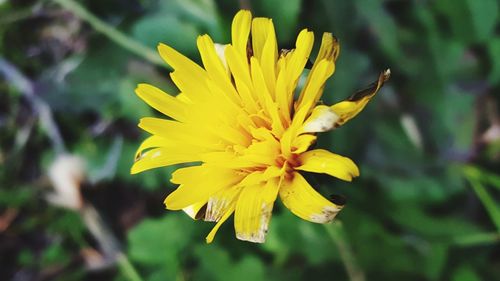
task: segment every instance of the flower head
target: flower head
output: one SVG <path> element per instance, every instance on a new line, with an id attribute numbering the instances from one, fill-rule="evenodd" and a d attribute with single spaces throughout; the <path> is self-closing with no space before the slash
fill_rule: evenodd
<path id="1" fill-rule="evenodd" d="M 313 33 L 304 28 L 297 37 L 295 49 L 279 52 L 272 19 L 252 17 L 249 11 L 242 10 L 234 17 L 232 25 L 232 44 L 216 45 L 208 35 L 198 36 L 197 43 L 203 64 L 203 68 L 165 44 L 159 44 L 159 54 L 175 70 L 169 75 L 181 92 L 174 97 L 153 86 L 145 84 L 138 85 L 136 92 L 145 102 L 172 119 L 163 119 L 148 117 L 141 119 L 139 127 L 151 134 L 139 147 L 131 173 L 137 173 L 154 168 L 184 163 L 193 165 L 177 169 L 172 175 L 171 182 L 180 186 L 165 199 L 166 208 L 172 210 L 183 210 L 194 219 L 200 218 L 217 223 L 206 239 L 211 242 L 220 225 L 234 213 L 234 224 L 237 238 L 254 242 L 264 242 L 274 203 L 278 196 L 291 212 L 303 219 L 318 223 L 331 222 L 343 206 L 340 202 L 326 199 L 312 188 L 299 172 L 303 171 L 327 174 L 349 182 L 360 173 L 357 167 L 350 159 L 322 149 L 308 149 L 316 140 L 318 132 L 324 132 L 340 126 L 359 113 L 389 77 L 389 71 L 385 71 L 372 86 L 333 106 L 318 105 L 326 81 L 334 72 L 340 46 L 330 33 L 324 33 L 319 52 L 302 89 L 298 91 L 297 84 L 309 58 L 314 39 Z"/>

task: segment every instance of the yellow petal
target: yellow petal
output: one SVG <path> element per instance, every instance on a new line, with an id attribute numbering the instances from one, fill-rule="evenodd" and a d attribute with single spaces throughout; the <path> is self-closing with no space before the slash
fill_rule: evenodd
<path id="1" fill-rule="evenodd" d="M 242 188 L 238 186 L 232 186 L 221 190 L 211 196 L 208 201 L 205 218 L 206 221 L 219 221 L 228 210 L 235 204 L 237 199 L 240 194 Z"/>
<path id="2" fill-rule="evenodd" d="M 248 186 L 259 185 L 270 180 L 274 178 L 279 177 L 283 174 L 283 171 L 279 168 L 275 166 L 269 166 L 263 171 L 256 171 L 249 174 L 239 183 L 238 182 L 238 186 Z"/>
<path id="3" fill-rule="evenodd" d="M 292 143 L 291 152 L 298 154 L 305 152 L 316 140 L 318 138 L 314 135 L 310 134 L 302 134 L 295 138 Z"/>
<path id="4" fill-rule="evenodd" d="M 215 235 L 220 227 L 230 216 L 234 211 L 235 209 L 235 202 L 233 202 L 228 208 L 227 210 L 217 223 L 206 237 L 206 242 L 208 243 L 212 243 L 213 239 L 214 239 Z"/>
<path id="5" fill-rule="evenodd" d="M 172 175 L 172 182 L 180 185 L 177 189 L 167 196 L 164 202 L 167 208 L 171 210 L 177 210 L 185 208 L 195 203 L 208 200 L 208 198 L 220 190 L 232 186 L 241 180 L 242 176 L 230 169 L 222 169 L 218 167 L 212 167 L 205 165 L 177 169 Z"/>
<path id="6" fill-rule="evenodd" d="M 239 156 L 243 159 L 257 163 L 267 165 L 271 165 L 269 166 L 275 165 L 275 161 L 276 155 L 279 155 L 280 151 L 280 146 L 279 142 L 274 139 L 267 141 L 253 142 L 249 147 L 242 151 L 243 155 Z"/>
<path id="7" fill-rule="evenodd" d="M 268 141 L 270 142 L 277 141 L 275 137 L 272 133 L 272 132 L 265 128 L 261 127 L 257 128 L 255 128 L 251 130 L 251 134 L 254 139 L 262 141 Z"/>
<path id="8" fill-rule="evenodd" d="M 375 82 L 367 88 L 354 94 L 346 100 L 338 103 L 331 106 L 331 110 L 339 117 L 337 121 L 333 124 L 333 128 L 339 127 L 354 117 L 360 112 L 361 112 L 366 105 L 377 92 L 390 77 L 390 69 L 383 71 L 379 76 L 378 81 Z"/>
<path id="9" fill-rule="evenodd" d="M 300 164 L 302 165 L 294 169 L 301 170 L 310 172 L 330 174 L 330 175 L 346 181 L 351 181 L 353 177 L 359 176 L 359 170 L 352 160 L 346 157 L 341 156 L 322 149 L 317 149 L 302 153 L 299 157 Z"/>
<path id="10" fill-rule="evenodd" d="M 131 174 L 135 174 L 147 170 L 160 167 L 168 166 L 176 164 L 193 162 L 200 161 L 199 156 L 195 154 L 191 153 L 179 152 L 171 148 L 160 147 L 158 148 L 152 149 L 142 154 L 140 158 L 135 162 L 131 168 Z"/>
<path id="11" fill-rule="evenodd" d="M 204 163 L 208 163 L 211 165 L 224 168 L 239 169 L 250 168 L 255 167 L 259 164 L 255 162 L 248 159 L 243 159 L 234 152 L 224 151 L 218 151 L 216 152 L 210 152 L 201 154 L 200 157 Z"/>
<path id="12" fill-rule="evenodd" d="M 319 61 L 323 59 L 331 60 L 336 61 L 337 58 L 340 52 L 340 46 L 337 39 L 330 33 L 324 32 L 326 33 L 323 33 L 320 49 L 316 58 L 316 61 Z"/>
<path id="13" fill-rule="evenodd" d="M 235 16 L 232 23 L 232 30 L 231 34 L 232 38 L 232 44 L 235 48 L 242 58 L 247 58 L 247 45 L 248 39 L 250 32 L 252 16 L 250 11 L 246 10 L 240 10 Z"/>
<path id="14" fill-rule="evenodd" d="M 321 105 L 317 105 L 313 110 L 310 115 L 305 122 L 301 130 L 302 133 L 310 133 L 325 132 L 331 130 L 335 125 L 339 119 L 339 117 L 329 106 Z"/>
<path id="15" fill-rule="evenodd" d="M 296 85 L 292 85 L 292 81 L 290 77 L 286 71 L 280 71 L 277 78 L 276 83 L 275 93 L 276 97 L 276 101 L 279 111 L 281 117 L 286 127 L 289 123 L 290 125 L 291 116 L 290 116 L 293 97 L 293 93 Z M 280 60 L 279 63 L 283 63 L 283 60 Z"/>
<path id="16" fill-rule="evenodd" d="M 231 44 L 224 44 L 214 43 L 214 47 L 217 55 L 221 61 L 222 62 L 227 74 L 230 75 L 229 68 L 226 61 L 225 56 L 225 48 Z"/>
<path id="17" fill-rule="evenodd" d="M 299 79 L 308 60 L 314 41 L 314 34 L 304 29 L 299 34 L 296 41 L 296 48 L 291 52 L 287 54 L 285 58 L 286 62 L 284 66 L 280 66 L 280 71 L 278 75 L 276 86 L 276 100 L 280 109 L 281 115 L 287 121 L 291 120 L 289 116 L 293 99 L 293 95 Z M 281 60 L 280 58 L 279 64 Z"/>
<path id="18" fill-rule="evenodd" d="M 205 214 L 207 203 L 206 201 L 200 201 L 182 209 L 185 213 L 193 219 L 197 220 L 204 217 L 206 215 Z"/>
<path id="19" fill-rule="evenodd" d="M 134 159 L 138 159 L 142 152 L 147 149 L 161 147 L 167 145 L 171 145 L 172 142 L 166 139 L 159 136 L 153 135 L 144 140 L 136 151 Z"/>
<path id="20" fill-rule="evenodd" d="M 142 129 L 149 133 L 158 135 L 167 139 L 173 136 L 175 132 L 179 132 L 186 131 L 188 134 L 187 130 L 181 130 L 184 124 L 176 121 L 163 119 L 159 118 L 149 117 L 141 118 L 138 126 Z"/>
<path id="21" fill-rule="evenodd" d="M 269 22 L 271 22 L 271 19 L 259 17 L 253 19 L 251 28 L 252 40 L 252 46 L 253 56 L 260 60 L 262 56 L 262 51 L 264 47 L 268 34 L 268 30 Z"/>
<path id="22" fill-rule="evenodd" d="M 252 46 L 253 56 L 259 60 L 259 62 L 264 63 L 267 59 L 273 65 L 273 69 L 277 58 L 277 48 L 276 37 L 273 23 L 272 19 L 266 18 L 254 18 L 252 21 Z M 271 77 L 275 78 L 274 76 Z"/>
<path id="23" fill-rule="evenodd" d="M 192 100 L 189 99 L 186 94 L 180 93 L 178 95 L 177 93 L 176 99 L 180 100 L 180 101 L 185 103 L 187 104 L 191 104 L 193 103 Z"/>
<path id="24" fill-rule="evenodd" d="M 188 109 L 186 104 L 179 99 L 173 97 L 159 89 L 151 85 L 145 84 L 139 84 L 135 91 L 138 96 L 142 99 L 149 105 L 160 112 L 174 119 L 181 121 L 185 120 Z"/>
<path id="25" fill-rule="evenodd" d="M 233 101 L 234 103 L 239 104 L 238 96 L 236 90 L 231 82 L 229 74 L 224 63 L 227 63 L 224 56 L 221 57 L 224 58 L 224 62 L 222 61 L 217 52 L 215 45 L 212 40 L 208 35 L 198 36 L 197 43 L 200 54 L 202 60 L 205 68 L 213 83 L 223 91 L 227 97 Z"/>
<path id="26" fill-rule="evenodd" d="M 247 58 L 241 56 L 237 53 L 237 49 L 233 46 L 229 46 L 225 49 L 226 60 L 231 71 L 232 72 L 235 83 L 244 106 L 250 113 L 254 113 L 258 112 L 259 108 L 257 104 L 257 100 L 255 91 L 253 91 L 253 86 L 250 74 L 249 64 L 248 66 Z"/>
<path id="27" fill-rule="evenodd" d="M 194 80 L 203 81 L 206 77 L 206 73 L 199 65 L 195 63 L 191 60 L 167 45 L 160 43 L 158 46 L 158 51 L 163 60 L 168 64 L 175 70 L 183 70 L 183 71 L 191 74 Z"/>
<path id="28" fill-rule="evenodd" d="M 285 158 L 290 158 L 293 151 L 292 150 L 292 141 L 296 138 L 297 134 L 297 130 L 295 126 L 292 126 L 286 130 L 283 134 L 280 141 L 281 148 L 281 152 Z"/>
<path id="29" fill-rule="evenodd" d="M 279 192 L 281 199 L 286 207 L 293 213 L 302 219 L 317 223 L 326 223 L 332 221 L 337 214 L 342 208 L 344 206 L 337 205 L 331 202 L 315 191 L 303 177 L 298 173 L 294 173 L 292 180 L 284 180 Z"/>
<path id="30" fill-rule="evenodd" d="M 278 181 L 276 178 L 268 181 L 264 184 L 253 185 L 244 187 L 240 195 L 236 205 L 234 222 L 237 239 L 258 243 L 263 243 L 267 234 L 268 226 L 271 216 L 274 203 L 276 199 L 279 188 Z"/>
<path id="31" fill-rule="evenodd" d="M 302 91 L 296 104 L 296 112 L 300 107 L 306 106 L 307 110 L 306 114 L 310 112 L 312 108 L 318 101 L 322 95 L 323 91 L 323 85 L 326 81 L 333 73 L 335 69 L 334 63 L 339 53 L 339 45 L 337 40 L 333 37 L 331 33 L 324 33 L 322 39 L 321 46 L 310 73 L 307 78 L 303 91 Z M 308 90 L 310 84 L 319 80 L 322 80 L 320 89 Z M 327 73 L 317 74 L 325 70 L 318 71 L 319 67 L 323 66 L 324 61 L 330 62 Z"/>
<path id="32" fill-rule="evenodd" d="M 314 34 L 306 29 L 303 29 L 299 34 L 296 41 L 296 47 L 293 53 L 289 54 L 290 56 L 286 66 L 290 82 L 293 86 L 290 88 L 295 88 L 297 82 L 309 58 L 310 53 L 314 42 Z"/>
<path id="33" fill-rule="evenodd" d="M 181 92 L 188 97 L 190 101 L 197 102 L 203 102 L 210 98 L 211 93 L 206 83 L 206 78 L 201 79 L 196 79 L 191 73 L 184 70 L 177 70 L 169 74 L 172 80 Z"/>
<path id="34" fill-rule="evenodd" d="M 251 60 L 251 66 L 252 80 L 253 84 L 258 96 L 258 99 L 262 107 L 265 111 L 267 116 L 272 119 L 272 128 L 274 133 L 279 136 L 283 133 L 284 129 L 279 113 L 278 106 L 274 101 L 268 89 L 267 89 L 262 68 L 256 58 L 252 57 Z"/>
<path id="35" fill-rule="evenodd" d="M 275 33 L 274 25 L 270 19 L 268 23 L 268 28 L 266 41 L 262 51 L 262 56 L 260 62 L 266 83 L 269 91 L 272 97 L 275 97 L 276 75 L 276 66 L 278 55 L 277 43 L 277 39 Z"/>
<path id="36" fill-rule="evenodd" d="M 207 149 L 224 149 L 225 147 L 224 143 L 221 143 L 221 138 L 209 133 L 201 127 L 170 120 L 161 119 L 159 118 L 145 117 L 140 120 L 139 127 L 144 130 L 154 135 L 157 135 L 176 143 L 180 147 L 188 147 L 194 153 L 199 153 L 203 152 Z"/>
<path id="37" fill-rule="evenodd" d="M 213 79 L 218 78 L 223 78 L 228 76 L 224 65 L 222 59 L 218 55 L 215 45 L 210 36 L 205 34 L 197 38 L 197 45 L 205 68 L 207 72 Z"/>
<path id="38" fill-rule="evenodd" d="M 333 74 L 334 70 L 334 62 L 325 59 L 320 61 L 316 67 L 309 73 L 308 82 L 305 86 L 301 94 L 303 98 L 301 103 L 298 104 L 297 108 L 297 112 L 294 117 L 293 124 L 301 124 L 305 119 L 308 113 L 310 112 L 317 101 L 316 97 L 321 95 L 325 83 L 328 78 Z"/>

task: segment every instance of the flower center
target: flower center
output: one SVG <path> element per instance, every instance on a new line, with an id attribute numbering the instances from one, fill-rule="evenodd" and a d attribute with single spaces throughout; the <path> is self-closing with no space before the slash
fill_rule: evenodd
<path id="1" fill-rule="evenodd" d="M 293 174 L 295 170 L 295 168 L 301 166 L 301 163 L 299 159 L 299 155 L 297 154 L 292 154 L 291 156 L 287 158 L 282 155 L 279 155 L 276 159 L 276 163 L 277 167 L 283 168 L 283 166 L 285 170 L 285 174 L 284 176 L 286 180 L 290 180 L 293 179 Z"/>

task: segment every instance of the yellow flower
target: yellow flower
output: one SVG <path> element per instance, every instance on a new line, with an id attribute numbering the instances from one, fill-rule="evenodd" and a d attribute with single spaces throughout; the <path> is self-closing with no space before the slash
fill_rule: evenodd
<path id="1" fill-rule="evenodd" d="M 328 200 L 315 191 L 301 175 L 300 171 L 323 173 L 348 181 L 360 174 L 358 168 L 350 159 L 322 149 L 307 150 L 316 140 L 316 133 L 330 130 L 341 125 L 359 113 L 389 77 L 389 70 L 383 72 L 375 83 L 368 88 L 333 106 L 317 105 L 322 94 L 325 81 L 333 74 L 339 49 L 336 39 L 329 33 L 324 33 L 319 52 L 302 89 L 298 93 L 297 84 L 309 57 L 314 41 L 313 33 L 305 29 L 300 32 L 293 50 L 278 52 L 276 37 L 272 20 L 267 18 L 253 18 L 249 11 L 241 10 L 234 18 L 232 24 L 232 44 L 216 45 L 208 35 L 198 36 L 197 43 L 203 64 L 203 68 L 165 44 L 160 44 L 158 48 L 160 55 L 175 71 L 169 74 L 181 92 L 176 97 L 146 83 L 138 85 L 135 93 L 148 104 L 171 119 L 146 117 L 140 120 L 139 127 L 151 134 L 139 147 L 131 173 L 135 174 L 149 169 L 189 162 L 190 166 L 177 169 L 172 175 L 171 182 L 180 186 L 165 199 L 166 209 L 183 210 L 194 219 L 218 222 L 205 239 L 210 243 L 222 223 L 233 213 L 236 238 L 253 242 L 264 243 L 274 203 L 278 196 L 291 212 L 303 219 L 318 223 L 330 222 L 343 207 L 341 203 Z"/>

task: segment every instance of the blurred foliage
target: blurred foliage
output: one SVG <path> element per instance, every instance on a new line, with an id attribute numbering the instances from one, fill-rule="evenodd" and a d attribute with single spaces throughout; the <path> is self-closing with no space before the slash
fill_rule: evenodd
<path id="1" fill-rule="evenodd" d="M 303 28 L 314 30 L 318 47 L 322 32 L 333 32 L 341 42 L 341 52 L 334 75 L 325 87 L 324 103 L 331 103 L 343 99 L 375 79 L 380 71 L 390 66 L 393 76 L 377 97 L 358 118 L 340 129 L 321 136 L 318 145 L 354 159 L 360 166 L 362 175 L 352 183 L 344 183 L 328 177 L 310 175 L 310 179 L 323 194 L 344 194 L 349 202 L 332 227 L 341 225 L 344 239 L 367 280 L 500 280 L 500 117 L 499 113 L 500 69 L 500 2 L 493 0 L 449 0 L 431 1 L 375 0 L 341 1 L 262 0 L 250 1 L 210 0 L 126 0 L 88 1 L 79 3 L 118 32 L 154 51 L 158 42 L 167 43 L 197 61 L 196 36 L 207 32 L 218 42 L 229 42 L 231 19 L 241 5 L 250 6 L 255 15 L 273 18 L 281 48 L 293 48 L 295 35 Z M 54 132 L 43 122 L 47 117 L 38 103 L 46 105 L 61 135 L 66 152 L 81 156 L 87 163 L 87 179 L 82 188 L 84 200 L 95 205 L 122 245 L 126 254 L 143 280 L 348 280 L 346 265 L 338 246 L 324 227 L 297 219 L 277 202 L 266 243 L 259 246 L 235 240 L 231 221 L 224 224 L 213 244 L 206 246 L 204 238 L 212 225 L 193 221 L 182 213 L 163 211 L 163 198 L 175 188 L 168 180 L 173 166 L 132 176 L 129 172 L 136 148 L 146 136 L 135 127 L 139 118 L 157 114 L 134 95 L 135 84 L 142 82 L 151 83 L 174 95 L 177 91 L 169 79 L 168 70 L 145 60 L 71 12 L 52 1 L 4 1 L 0 4 L 0 280 L 134 280 L 113 265 L 91 266 L 99 261 L 99 245 L 78 212 L 61 209 L 44 200 L 51 187 L 45 173 L 57 155 Z M 21 73 L 21 78 L 11 75 L 14 70 Z"/>

